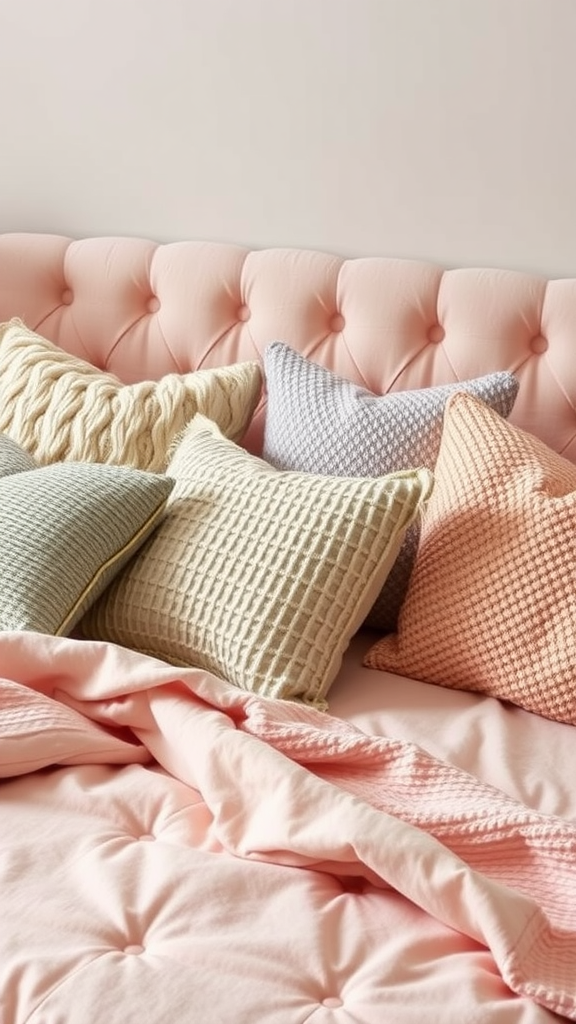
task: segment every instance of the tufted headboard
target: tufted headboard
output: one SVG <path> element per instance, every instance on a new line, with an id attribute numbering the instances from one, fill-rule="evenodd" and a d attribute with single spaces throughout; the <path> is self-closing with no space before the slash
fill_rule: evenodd
<path id="1" fill-rule="evenodd" d="M 194 241 L 159 244 L 140 238 L 102 237 L 75 240 L 57 235 L 0 233 L 0 320 L 18 316 L 46 337 L 127 382 L 254 358 L 273 340 L 283 340 L 315 360 L 379 393 L 475 377 L 499 368 L 517 372 L 522 386 L 510 420 L 542 437 L 550 445 L 576 463 L 576 279 L 551 280 L 518 272 L 492 269 L 446 269 L 428 262 L 374 257 L 348 259 L 316 251 L 292 249 L 251 250 L 237 245 Z M 260 408 L 246 443 L 257 451 L 261 441 L 264 408 Z"/>

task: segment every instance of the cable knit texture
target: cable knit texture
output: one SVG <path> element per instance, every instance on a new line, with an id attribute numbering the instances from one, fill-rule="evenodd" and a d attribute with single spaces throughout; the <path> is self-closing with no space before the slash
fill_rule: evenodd
<path id="1" fill-rule="evenodd" d="M 257 361 L 187 373 L 166 375 L 161 380 L 125 385 L 117 378 L 64 351 L 28 328 L 17 318 L 0 327 L 0 428 L 33 455 L 40 464 L 69 460 L 122 464 L 157 472 L 165 469 L 168 449 L 175 437 L 198 411 L 214 420 L 227 437 L 238 441 L 245 432 L 260 397 L 263 376 Z"/>
<path id="2" fill-rule="evenodd" d="M 414 470 L 371 479 L 327 477 L 279 471 L 225 439 L 212 422 L 197 416 L 185 433 L 167 470 L 176 481 L 165 522 L 82 622 L 84 636 L 111 640 L 180 665 L 194 665 L 205 668 L 245 689 L 272 697 L 302 698 L 321 707 L 351 637 L 361 623 L 394 560 L 404 534 L 430 491 L 433 476 L 428 470 Z"/>
<path id="3" fill-rule="evenodd" d="M 488 693 L 550 718 L 576 725 L 576 610 L 574 572 L 576 561 L 576 467 L 535 437 L 509 424 L 473 396 L 458 394 L 449 398 L 439 456 L 436 464 L 434 492 L 425 513 L 417 559 L 396 634 L 382 639 L 366 654 L 365 665 L 443 685 Z"/>

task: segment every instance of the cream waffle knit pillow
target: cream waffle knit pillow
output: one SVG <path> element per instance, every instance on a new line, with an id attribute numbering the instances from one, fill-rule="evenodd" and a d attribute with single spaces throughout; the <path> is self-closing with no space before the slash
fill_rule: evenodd
<path id="1" fill-rule="evenodd" d="M 216 421 L 227 438 L 240 439 L 248 426 L 260 396 L 262 377 L 258 362 L 247 362 L 221 368 L 201 370 L 182 375 L 170 374 L 160 380 L 125 385 L 117 378 L 66 352 L 26 327 L 19 319 L 0 325 L 0 429 L 32 454 L 41 465 L 67 460 L 122 464 L 152 471 L 164 471 L 168 449 L 175 437 L 198 411 Z"/>
<path id="2" fill-rule="evenodd" d="M 200 666 L 247 690 L 272 697 L 297 698 L 325 708 L 325 696 L 339 668 L 345 650 L 389 572 L 407 527 L 416 517 L 431 489 L 432 474 L 421 468 L 374 478 L 329 477 L 279 471 L 225 439 L 213 424 L 199 415 L 187 428 L 167 470 L 176 481 L 164 523 L 82 621 L 81 630 L 86 637 L 111 640 L 176 664 Z"/>

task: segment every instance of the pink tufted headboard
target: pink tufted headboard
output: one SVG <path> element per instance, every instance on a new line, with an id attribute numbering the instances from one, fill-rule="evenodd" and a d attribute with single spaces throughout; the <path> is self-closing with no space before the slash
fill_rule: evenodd
<path id="1" fill-rule="evenodd" d="M 116 374 L 126 382 L 253 358 L 273 340 L 282 339 L 319 362 L 377 392 L 417 387 L 480 375 L 499 368 L 517 372 L 522 384 L 511 420 L 541 436 L 551 446 L 576 462 L 576 279 L 554 280 L 496 269 L 450 269 L 419 261 L 370 257 L 348 260 L 321 252 L 292 249 L 251 250 L 235 245 L 191 241 L 163 244 L 136 238 L 111 237 L 76 240 L 54 235 L 0 233 L 0 320 L 16 315 L 59 345 Z M 259 449 L 263 421 L 261 408 L 247 442 L 252 449 Z"/>

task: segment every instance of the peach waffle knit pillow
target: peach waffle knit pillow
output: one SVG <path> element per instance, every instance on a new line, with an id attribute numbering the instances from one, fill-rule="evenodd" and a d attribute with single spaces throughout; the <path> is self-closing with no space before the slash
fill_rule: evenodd
<path id="1" fill-rule="evenodd" d="M 168 449 L 174 439 L 198 411 L 215 421 L 226 436 L 238 441 L 247 429 L 261 393 L 262 373 L 257 361 L 181 374 L 168 374 L 160 380 L 125 385 L 117 378 L 68 353 L 28 328 L 18 318 L 0 325 L 0 429 L 31 454 L 42 465 L 69 460 L 128 465 L 138 469 L 159 472 L 165 470 Z"/>
<path id="2" fill-rule="evenodd" d="M 110 640 L 180 665 L 203 667 L 242 688 L 270 697 L 297 698 L 322 708 L 352 634 L 357 630 L 391 567 L 408 526 L 418 514 L 431 489 L 432 475 L 427 469 L 415 469 L 373 478 L 326 477 L 278 470 L 224 438 L 213 423 L 198 415 L 185 431 L 168 468 L 176 483 L 162 527 L 80 623 L 84 637 Z"/>
<path id="3" fill-rule="evenodd" d="M 483 692 L 506 700 L 551 719 L 576 724 L 576 467 L 531 435 L 514 427 L 472 396 L 458 392 L 447 402 L 441 446 L 435 469 L 434 491 L 423 516 L 419 550 L 396 633 L 379 640 L 365 656 L 364 665 L 450 687 Z"/>

